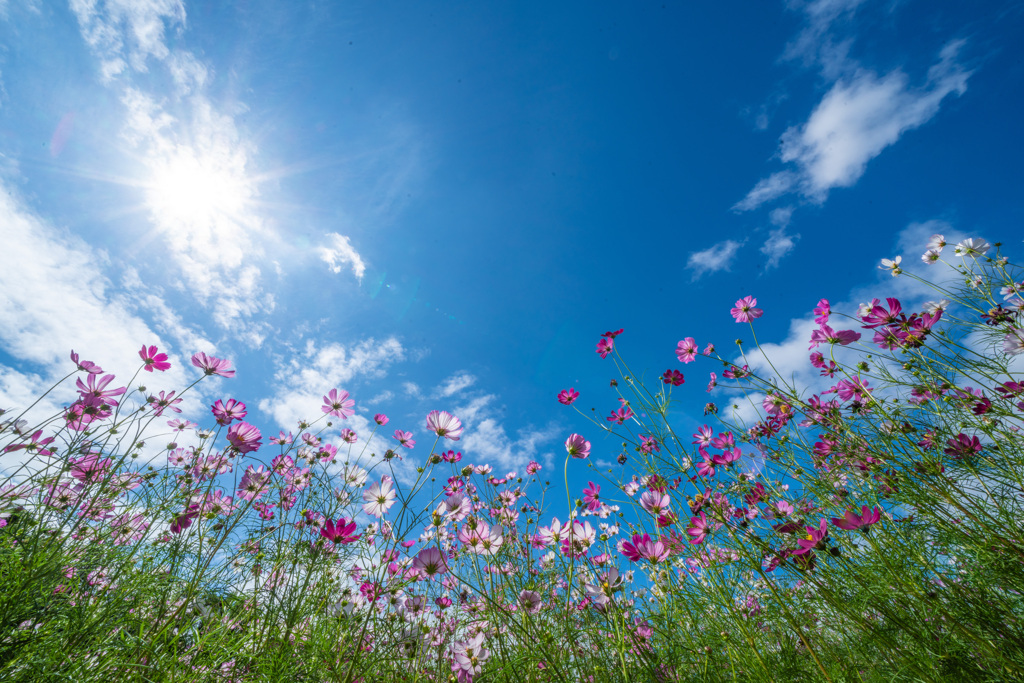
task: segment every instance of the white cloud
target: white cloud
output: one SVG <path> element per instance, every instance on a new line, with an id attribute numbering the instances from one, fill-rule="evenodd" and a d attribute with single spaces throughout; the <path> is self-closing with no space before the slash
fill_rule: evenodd
<path id="1" fill-rule="evenodd" d="M 418 385 L 413 382 L 407 381 L 402 383 L 402 388 L 406 396 L 411 397 L 418 397 L 421 395 L 421 391 Z"/>
<path id="2" fill-rule="evenodd" d="M 179 0 L 70 0 L 70 7 L 77 17 L 83 38 L 101 60 L 101 73 L 105 79 L 109 80 L 121 74 L 129 64 L 135 71 L 143 72 L 147 70 L 147 60 L 150 56 L 162 61 L 170 53 L 165 43 L 165 25 L 172 27 L 183 27 L 186 19 L 184 4 Z"/>
<path id="3" fill-rule="evenodd" d="M 785 227 L 781 227 L 771 231 L 769 237 L 762 246 L 760 251 L 767 256 L 766 268 L 770 269 L 776 267 L 784 256 L 791 252 L 795 246 L 795 242 L 799 239 L 800 234 L 788 234 Z"/>
<path id="4" fill-rule="evenodd" d="M 352 271 L 358 279 L 362 280 L 366 267 L 364 260 L 351 244 L 349 237 L 335 233 L 329 233 L 326 237 L 328 241 L 328 246 L 321 246 L 314 249 L 318 255 L 328 266 L 333 273 L 340 273 L 346 264 L 350 265 Z"/>
<path id="5" fill-rule="evenodd" d="M 261 410 L 272 415 L 279 425 L 290 430 L 301 419 L 310 420 L 321 416 L 322 397 L 333 388 L 345 389 L 344 385 L 359 377 L 383 378 L 392 364 L 404 360 L 405 352 L 400 342 L 394 336 L 381 341 L 369 338 L 351 346 L 334 343 L 318 348 L 313 341 L 308 341 L 304 352 L 292 356 L 289 360 L 280 362 L 275 373 L 276 387 L 274 396 L 262 399 L 258 404 Z M 358 411 L 361 398 L 353 395 Z"/>
<path id="6" fill-rule="evenodd" d="M 729 269 L 734 258 L 743 243 L 732 240 L 726 240 L 707 249 L 689 254 L 686 268 L 692 271 L 692 279 L 696 280 L 706 273 Z"/>
<path id="7" fill-rule="evenodd" d="M 789 8 L 803 12 L 806 19 L 806 25 L 794 40 L 788 44 L 782 58 L 786 60 L 799 59 L 808 65 L 816 64 L 821 67 L 823 75 L 830 80 L 837 78 L 849 65 L 848 53 L 853 41 L 852 37 L 840 38 L 835 34 L 842 25 L 851 23 L 858 7 L 863 4 L 864 0 L 814 0 L 807 2 L 795 0 L 787 3 Z"/>
<path id="8" fill-rule="evenodd" d="M 473 385 L 476 381 L 476 377 L 467 373 L 460 373 L 448 378 L 444 383 L 435 390 L 436 395 L 440 397 L 449 397 L 461 392 L 465 389 Z"/>
<path id="9" fill-rule="evenodd" d="M 797 170 L 778 172 L 760 182 L 733 208 L 739 211 L 750 210 L 782 195 L 794 191 L 815 202 L 823 202 L 832 188 L 852 186 L 863 174 L 869 161 L 895 142 L 906 132 L 924 124 L 938 112 L 941 102 L 950 94 L 963 95 L 970 72 L 955 61 L 964 41 L 953 41 L 943 48 L 938 62 L 930 68 L 925 84 L 919 88 L 911 88 L 907 75 L 898 70 L 881 77 L 869 71 L 859 70 L 853 77 L 839 80 L 822 99 L 805 124 L 789 128 L 782 137 L 781 161 L 797 165 Z"/>
<path id="10" fill-rule="evenodd" d="M 172 369 L 165 373 L 144 376 L 148 389 L 181 389 L 190 373 L 187 358 L 173 352 L 162 337 L 132 311 L 125 300 L 111 292 L 111 284 L 102 270 L 110 263 L 106 253 L 90 247 L 73 235 L 54 229 L 37 216 L 7 187 L 0 186 L 0 241 L 4 244 L 5 266 L 0 273 L 0 342 L 5 352 L 19 361 L 40 368 L 32 373 L 7 368 L 0 383 L 0 407 L 24 406 L 28 394 L 41 394 L 49 383 L 74 369 L 68 357 L 72 349 L 125 381 L 141 363 L 137 353 L 143 344 L 156 345 L 171 353 Z M 193 392 L 182 407 L 192 411 L 198 403 L 200 394 Z M 55 398 L 61 402 L 74 396 L 73 387 L 57 391 Z"/>

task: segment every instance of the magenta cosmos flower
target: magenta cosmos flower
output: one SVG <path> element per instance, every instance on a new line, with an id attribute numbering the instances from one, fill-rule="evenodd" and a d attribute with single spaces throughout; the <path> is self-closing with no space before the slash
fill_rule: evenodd
<path id="1" fill-rule="evenodd" d="M 433 432 L 439 436 L 455 441 L 459 441 L 463 428 L 461 422 L 458 418 L 445 411 L 440 411 L 434 410 L 429 413 L 426 419 L 426 424 L 429 431 Z"/>
<path id="2" fill-rule="evenodd" d="M 220 400 L 216 401 L 211 408 L 213 414 L 216 420 L 219 425 L 225 426 L 236 420 L 241 421 L 247 414 L 246 404 L 229 397 L 226 401 Z"/>
<path id="3" fill-rule="evenodd" d="M 320 530 L 320 535 L 335 544 L 350 544 L 361 538 L 361 535 L 352 535 L 356 528 L 356 523 L 347 519 L 342 517 L 336 523 L 329 519 L 327 519 L 323 529 Z"/>
<path id="4" fill-rule="evenodd" d="M 389 421 L 389 418 L 385 414 L 379 413 L 374 415 L 374 420 L 377 425 L 382 426 L 386 425 Z"/>
<path id="5" fill-rule="evenodd" d="M 572 404 L 580 394 L 570 387 L 569 389 L 563 390 L 558 394 L 558 401 L 562 404 L 567 406 Z"/>
<path id="6" fill-rule="evenodd" d="M 595 484 L 591 481 L 588 481 L 588 487 L 583 489 L 583 500 L 588 510 L 595 511 L 602 507 L 599 498 L 601 487 Z"/>
<path id="7" fill-rule="evenodd" d="M 569 436 L 565 443 L 565 447 L 569 455 L 574 458 L 584 459 L 589 456 L 591 448 L 591 443 L 587 441 L 581 435 L 573 433 Z"/>
<path id="8" fill-rule="evenodd" d="M 320 407 L 323 413 L 346 419 L 355 413 L 353 408 L 354 404 L 354 400 L 350 399 L 347 391 L 332 389 L 323 399 L 324 405 Z"/>
<path id="9" fill-rule="evenodd" d="M 193 365 L 203 370 L 206 375 L 218 375 L 227 378 L 235 377 L 235 370 L 231 369 L 231 361 L 208 356 L 202 352 L 197 352 L 191 359 Z"/>
<path id="10" fill-rule="evenodd" d="M 165 353 L 159 353 L 157 346 L 151 346 L 147 347 L 144 345 L 138 354 L 145 364 L 144 371 L 153 372 L 154 370 L 165 371 L 169 369 L 171 365 L 168 361 L 168 355 Z"/>
<path id="11" fill-rule="evenodd" d="M 607 357 L 614 350 L 614 343 L 612 338 L 602 337 L 598 343 L 596 351 L 601 357 L 603 359 Z"/>
<path id="12" fill-rule="evenodd" d="M 687 534 L 691 537 L 688 541 L 692 544 L 698 544 L 703 542 L 712 529 L 712 524 L 706 518 L 705 513 L 701 512 L 698 517 L 691 517 L 691 526 L 686 529 Z"/>
<path id="13" fill-rule="evenodd" d="M 679 386 L 685 383 L 684 375 L 677 370 L 673 369 L 668 369 L 662 376 L 663 383 L 672 385 L 673 386 Z"/>
<path id="14" fill-rule="evenodd" d="M 747 296 L 735 302 L 735 307 L 731 309 L 731 313 L 737 323 L 751 322 L 763 315 L 763 310 L 756 307 L 757 301 L 755 297 Z"/>
<path id="15" fill-rule="evenodd" d="M 880 508 L 876 507 L 871 510 L 865 505 L 859 515 L 855 512 L 851 510 L 846 512 L 842 518 L 831 518 L 833 525 L 845 530 L 866 529 L 880 520 L 881 514 Z"/>

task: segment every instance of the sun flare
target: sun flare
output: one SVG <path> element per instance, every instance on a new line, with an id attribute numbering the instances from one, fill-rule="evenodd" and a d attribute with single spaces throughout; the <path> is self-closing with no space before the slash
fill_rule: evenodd
<path id="1" fill-rule="evenodd" d="M 148 185 L 147 198 L 151 210 L 165 221 L 169 221 L 183 228 L 206 226 L 211 226 L 225 219 L 235 222 L 241 217 L 252 194 L 250 185 L 242 173 L 231 164 L 214 157 L 200 157 L 189 149 L 170 156 L 158 164 Z"/>

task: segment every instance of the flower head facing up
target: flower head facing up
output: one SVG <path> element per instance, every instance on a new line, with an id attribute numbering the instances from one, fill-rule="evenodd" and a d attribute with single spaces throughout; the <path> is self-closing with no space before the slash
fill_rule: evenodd
<path id="1" fill-rule="evenodd" d="M 346 419 L 355 413 L 354 406 L 354 400 L 350 399 L 347 391 L 333 389 L 325 396 L 323 396 L 323 404 L 320 408 L 324 414 L 331 415 L 344 419 Z"/>
<path id="2" fill-rule="evenodd" d="M 429 413 L 426 419 L 427 429 L 441 437 L 456 441 L 460 440 L 463 429 L 461 422 L 458 418 L 445 411 L 440 411 L 434 410 Z"/>
<path id="3" fill-rule="evenodd" d="M 755 319 L 760 318 L 763 314 L 763 310 L 756 307 L 757 299 L 751 296 L 747 296 L 735 302 L 735 307 L 731 309 L 731 314 L 737 323 L 751 322 Z"/>
<path id="4" fill-rule="evenodd" d="M 157 346 L 151 346 L 147 347 L 144 345 L 138 354 L 145 364 L 144 370 L 148 372 L 152 372 L 156 370 L 163 372 L 169 369 L 171 365 L 168 361 L 168 355 L 165 353 L 159 353 Z"/>
<path id="5" fill-rule="evenodd" d="M 564 405 L 569 406 L 578 398 L 579 394 L 576 390 L 569 388 L 558 393 L 558 402 Z"/>
<path id="6" fill-rule="evenodd" d="M 208 356 L 202 352 L 197 352 L 191 359 L 193 365 L 202 370 L 207 376 L 214 375 L 218 375 L 227 378 L 235 377 L 235 370 L 231 369 L 231 361 Z"/>
<path id="7" fill-rule="evenodd" d="M 583 459 L 589 457 L 591 447 L 591 443 L 587 441 L 581 435 L 573 433 L 569 436 L 565 443 L 565 447 L 569 456 L 574 458 Z"/>

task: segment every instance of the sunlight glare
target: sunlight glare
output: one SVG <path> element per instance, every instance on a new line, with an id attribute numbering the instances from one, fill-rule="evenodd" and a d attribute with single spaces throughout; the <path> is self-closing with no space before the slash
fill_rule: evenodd
<path id="1" fill-rule="evenodd" d="M 225 218 L 235 223 L 241 217 L 245 206 L 251 195 L 251 189 L 240 172 L 230 164 L 211 156 L 200 158 L 191 150 L 183 150 L 164 160 L 158 165 L 148 186 L 147 195 L 149 206 L 162 220 L 188 227 L 212 226 Z"/>

